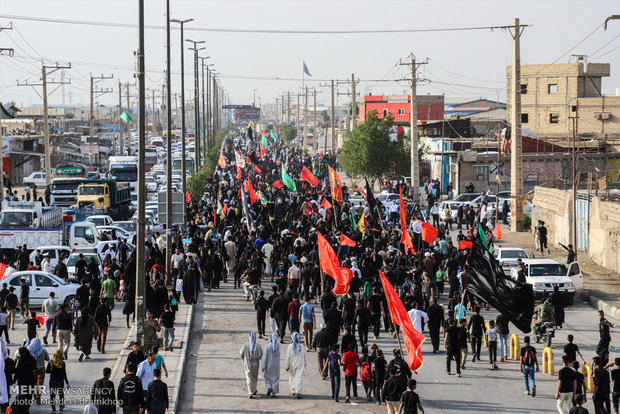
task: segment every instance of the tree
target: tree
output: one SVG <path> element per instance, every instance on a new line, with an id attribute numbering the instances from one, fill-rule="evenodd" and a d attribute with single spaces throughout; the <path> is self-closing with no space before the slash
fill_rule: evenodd
<path id="1" fill-rule="evenodd" d="M 297 135 L 297 129 L 286 123 L 280 125 L 281 133 L 281 134 L 280 138 L 284 141 L 288 143 L 292 141 Z"/>
<path id="2" fill-rule="evenodd" d="M 327 123 L 330 119 L 330 115 L 329 117 L 328 112 L 326 109 L 321 112 L 321 116 L 324 123 Z"/>
<path id="3" fill-rule="evenodd" d="M 65 119 L 73 119 L 74 117 L 74 113 L 72 112 L 66 112 L 64 116 Z"/>
<path id="4" fill-rule="evenodd" d="M 347 132 L 340 156 L 340 162 L 348 176 L 366 176 L 372 179 L 381 179 L 400 172 L 409 158 L 404 150 L 402 142 L 392 141 L 390 137 L 393 122 L 390 114 L 381 121 L 378 117 L 377 112 L 373 111 L 366 116 L 365 122 L 356 126 L 353 131 Z"/>

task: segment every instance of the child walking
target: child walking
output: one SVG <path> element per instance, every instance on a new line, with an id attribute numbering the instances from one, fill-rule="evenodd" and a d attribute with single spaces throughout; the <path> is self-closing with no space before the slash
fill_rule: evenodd
<path id="1" fill-rule="evenodd" d="M 331 349 L 323 368 L 322 375 L 325 376 L 325 372 L 329 366 L 329 373 L 331 382 L 332 394 L 332 398 L 338 403 L 339 401 L 338 397 L 339 393 L 340 383 L 340 366 L 344 364 L 342 364 L 342 356 L 338 353 L 339 349 L 339 344 L 335 344 L 331 346 Z"/>
<path id="2" fill-rule="evenodd" d="M 486 332 L 486 338 L 488 346 L 490 367 L 489 369 L 493 370 L 497 369 L 496 361 L 497 359 L 497 343 L 499 338 L 500 332 L 495 326 L 495 322 L 491 319 L 489 322 L 489 328 Z"/>

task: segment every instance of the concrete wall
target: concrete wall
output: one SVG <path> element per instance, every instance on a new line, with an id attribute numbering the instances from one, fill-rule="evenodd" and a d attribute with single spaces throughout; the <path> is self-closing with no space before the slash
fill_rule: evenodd
<path id="1" fill-rule="evenodd" d="M 548 241 L 550 245 L 557 245 L 558 243 L 567 244 L 571 243 L 572 235 L 572 193 L 556 189 L 536 186 L 532 203 L 532 229 L 538 220 L 543 220 L 548 229 Z"/>
<path id="2" fill-rule="evenodd" d="M 616 272 L 620 272 L 620 203 L 608 202 L 601 201 L 599 198 L 594 198 L 591 207 L 589 239 L 589 249 L 588 253 L 591 259 L 597 263 Z"/>
<path id="3" fill-rule="evenodd" d="M 620 272 L 620 203 L 604 201 L 597 197 L 593 197 L 592 201 L 588 226 L 589 240 L 589 245 L 587 253 L 590 259 L 596 263 L 613 271 Z M 572 243 L 572 192 L 537 186 L 534 194 L 532 212 L 532 224 L 542 219 L 548 227 L 549 236 L 549 245 L 566 244 Z"/>

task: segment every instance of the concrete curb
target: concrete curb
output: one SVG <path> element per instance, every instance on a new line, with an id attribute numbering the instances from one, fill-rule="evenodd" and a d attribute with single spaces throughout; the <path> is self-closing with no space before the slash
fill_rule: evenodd
<path id="1" fill-rule="evenodd" d="M 595 297 L 589 295 L 589 292 L 583 290 L 581 296 L 584 301 L 587 301 L 590 306 L 597 310 L 603 310 L 605 313 L 605 315 L 617 320 L 620 320 L 620 308 L 610 304 L 599 298 Z"/>
<path id="2" fill-rule="evenodd" d="M 112 381 L 116 377 L 118 370 L 125 360 L 129 352 L 130 345 L 135 337 L 135 329 L 136 331 L 135 323 L 132 323 L 131 328 L 123 345 L 118 357 L 112 370 L 111 377 Z"/>
<path id="3" fill-rule="evenodd" d="M 184 373 L 184 367 L 186 359 L 189 335 L 193 321 L 194 305 L 191 305 L 191 308 L 188 313 L 185 324 L 186 328 L 183 337 L 179 360 L 177 364 L 177 370 L 178 374 L 170 397 L 169 413 L 176 413 L 176 408 L 177 406 L 181 388 L 181 383 Z"/>

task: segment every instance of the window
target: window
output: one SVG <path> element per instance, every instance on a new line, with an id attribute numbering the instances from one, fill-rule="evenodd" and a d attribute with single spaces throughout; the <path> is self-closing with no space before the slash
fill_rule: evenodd
<path id="1" fill-rule="evenodd" d="M 90 227 L 77 227 L 76 229 L 75 227 L 74 237 L 79 238 L 83 238 L 88 241 L 86 242 L 93 243 L 94 243 L 95 239 L 94 235 Z"/>
<path id="2" fill-rule="evenodd" d="M 398 113 L 399 115 L 403 115 L 405 114 L 405 110 L 403 109 L 398 109 Z"/>
<path id="3" fill-rule="evenodd" d="M 548 94 L 557 94 L 558 92 L 558 85 L 556 84 L 548 84 Z"/>
<path id="4" fill-rule="evenodd" d="M 52 279 L 46 276 L 42 275 L 36 274 L 35 279 L 37 287 L 53 287 L 55 283 Z"/>
<path id="5" fill-rule="evenodd" d="M 12 279 L 9 283 L 9 285 L 14 286 L 19 286 L 21 280 L 25 280 L 25 284 L 28 286 L 32 286 L 32 281 L 31 276 L 30 274 L 19 277 L 16 277 Z"/>
<path id="6" fill-rule="evenodd" d="M 521 84 L 521 94 L 527 94 L 527 84 Z"/>
<path id="7" fill-rule="evenodd" d="M 382 117 L 384 118 L 388 116 L 388 111 L 387 109 L 383 109 L 382 112 Z"/>
<path id="8" fill-rule="evenodd" d="M 521 116 L 521 123 L 528 123 L 529 121 L 529 117 L 527 113 L 522 113 Z"/>
<path id="9" fill-rule="evenodd" d="M 51 260 L 52 259 L 56 258 L 56 250 L 52 249 L 50 250 L 45 250 L 41 253 L 44 254 L 48 254 Z"/>
<path id="10" fill-rule="evenodd" d="M 555 113 L 551 113 L 550 115 L 549 113 L 549 123 L 551 123 L 555 124 L 559 123 L 559 114 Z"/>
<path id="11" fill-rule="evenodd" d="M 473 169 L 474 179 L 477 181 L 484 181 L 488 179 L 488 166 L 474 166 Z"/>

